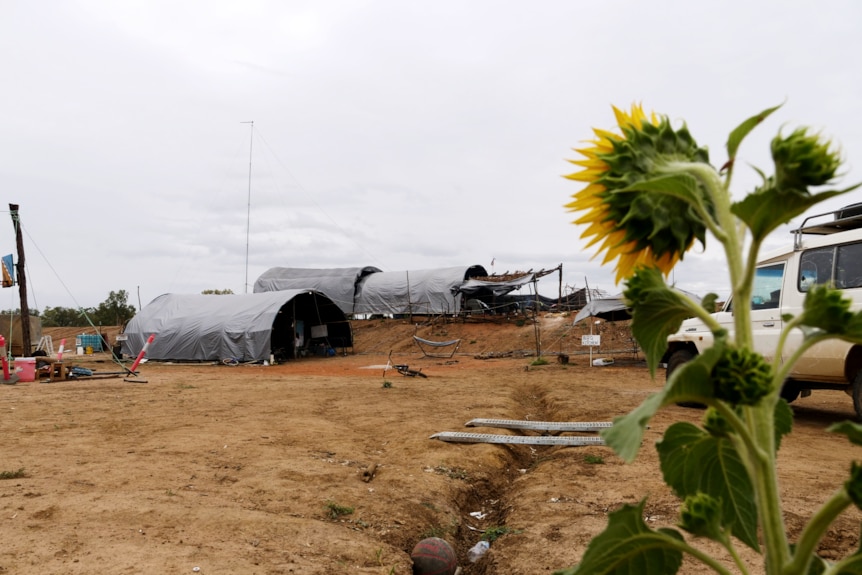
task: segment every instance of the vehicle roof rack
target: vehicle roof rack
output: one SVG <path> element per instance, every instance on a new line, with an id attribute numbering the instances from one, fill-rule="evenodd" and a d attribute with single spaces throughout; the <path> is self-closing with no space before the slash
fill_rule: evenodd
<path id="1" fill-rule="evenodd" d="M 825 235 L 862 228 L 862 203 L 857 203 L 832 211 L 807 217 L 799 228 L 792 231 L 794 235 L 794 249 L 800 249 L 802 234 Z M 828 216 L 832 216 L 832 220 L 820 220 Z"/>

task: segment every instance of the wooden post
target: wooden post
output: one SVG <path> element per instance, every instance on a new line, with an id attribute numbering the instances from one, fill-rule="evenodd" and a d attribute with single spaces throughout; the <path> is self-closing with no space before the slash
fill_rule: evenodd
<path id="1" fill-rule="evenodd" d="M 536 297 L 534 309 L 534 329 L 536 344 L 537 359 L 542 357 L 542 348 L 541 343 L 539 322 L 540 318 L 539 311 L 539 306 L 541 305 L 538 292 L 537 285 L 538 280 L 534 277 L 532 281 Z"/>
<path id="2" fill-rule="evenodd" d="M 406 276 L 407 288 L 408 310 L 408 314 L 409 320 L 412 325 L 413 322 L 413 313 L 411 297 L 410 288 L 409 271 L 405 271 Z"/>
<path id="3" fill-rule="evenodd" d="M 563 290 L 562 283 L 563 282 L 562 275 L 563 263 L 560 263 L 558 267 L 559 274 L 558 275 L 559 278 L 558 283 L 558 311 L 562 311 L 562 288 Z"/>
<path id="4" fill-rule="evenodd" d="M 23 238 L 18 211 L 19 205 L 10 203 L 9 206 L 16 235 L 16 242 L 18 257 L 16 267 L 19 289 L 21 326 L 23 353 L 24 356 L 29 356 L 31 349 L 30 316 L 28 306 L 25 271 L 25 259 L 23 242 Z"/>

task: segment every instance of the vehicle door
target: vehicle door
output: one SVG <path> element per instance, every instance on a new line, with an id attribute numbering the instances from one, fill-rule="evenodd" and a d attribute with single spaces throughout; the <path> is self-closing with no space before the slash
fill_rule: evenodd
<path id="1" fill-rule="evenodd" d="M 754 349 L 768 360 L 773 359 L 782 328 L 781 309 L 781 303 L 786 267 L 785 261 L 761 266 L 757 268 L 752 290 L 751 313 L 751 320 Z M 732 335 L 735 331 L 733 302 L 731 300 L 723 311 L 714 316 Z"/>
<path id="2" fill-rule="evenodd" d="M 761 354 L 769 361 L 773 359 L 782 329 L 782 303 L 784 280 L 787 266 L 785 261 L 766 265 L 757 268 L 752 292 L 752 303 L 751 315 L 754 349 Z"/>
<path id="3" fill-rule="evenodd" d="M 786 306 L 785 312 L 796 315 L 802 312 L 802 297 L 816 284 L 831 285 L 843 291 L 843 295 L 855 301 L 851 309 L 858 312 L 860 297 L 862 293 L 862 243 L 849 243 L 836 246 L 829 246 L 807 250 L 801 254 L 797 289 L 801 296 L 798 303 Z M 793 378 L 816 381 L 845 381 L 844 359 L 852 344 L 836 339 L 830 339 L 814 346 L 799 359 L 793 369 Z M 801 330 L 794 330 L 789 336 L 783 359 L 787 359 L 802 340 Z"/>
<path id="4" fill-rule="evenodd" d="M 784 261 L 758 267 L 755 274 L 751 297 L 751 325 L 754 349 L 770 361 L 775 354 L 775 348 L 778 344 L 778 339 L 781 334 L 781 296 L 786 266 Z M 722 311 L 712 314 L 713 318 L 725 329 L 733 340 L 736 329 L 735 319 L 736 313 L 736 301 L 729 300 Z M 690 336 L 700 331 L 706 331 L 706 326 L 693 326 L 688 327 L 685 332 Z"/>

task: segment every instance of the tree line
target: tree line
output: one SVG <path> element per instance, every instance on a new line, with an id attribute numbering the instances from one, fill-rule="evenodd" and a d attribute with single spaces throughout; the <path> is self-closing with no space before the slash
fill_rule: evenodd
<path id="1" fill-rule="evenodd" d="M 79 308 L 47 307 L 43 310 L 29 309 L 30 316 L 41 318 L 42 327 L 76 327 L 90 324 L 111 326 L 124 325 L 137 313 L 135 307 L 128 304 L 128 293 L 124 290 L 109 292 L 108 298 L 95 307 Z M 20 314 L 20 309 L 0 311 L 4 315 L 16 315 Z"/>
<path id="2" fill-rule="evenodd" d="M 47 307 L 42 311 L 35 309 L 29 309 L 30 316 L 40 318 L 43 327 L 77 327 L 87 325 L 124 326 L 135 315 L 137 311 L 133 305 L 128 304 L 128 293 L 124 290 L 109 292 L 108 298 L 97 306 L 84 308 Z M 233 291 L 229 289 L 208 289 L 202 291 L 202 295 L 232 295 Z M 0 311 L 1 315 L 20 315 L 20 307 L 13 310 L 9 309 Z"/>

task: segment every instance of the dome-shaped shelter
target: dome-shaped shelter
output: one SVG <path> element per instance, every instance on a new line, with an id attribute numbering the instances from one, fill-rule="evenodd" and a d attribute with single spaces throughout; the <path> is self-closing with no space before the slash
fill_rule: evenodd
<path id="1" fill-rule="evenodd" d="M 333 301 L 319 292 L 306 289 L 235 295 L 163 294 L 143 308 L 129 323 L 124 332 L 123 352 L 134 357 L 140 352 L 150 335 L 156 336 L 146 353 L 148 358 L 158 360 L 178 360 L 199 361 L 231 359 L 243 362 L 268 360 L 272 354 L 281 360 L 296 358 L 304 351 L 319 345 L 327 350 L 352 347 L 352 331 L 345 315 Z"/>

